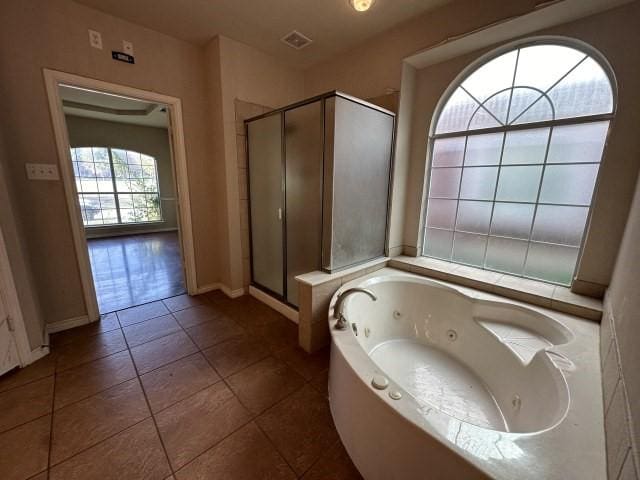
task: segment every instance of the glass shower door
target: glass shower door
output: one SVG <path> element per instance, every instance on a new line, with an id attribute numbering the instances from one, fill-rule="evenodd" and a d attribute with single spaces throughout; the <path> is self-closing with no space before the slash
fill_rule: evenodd
<path id="1" fill-rule="evenodd" d="M 321 100 L 285 111 L 284 129 L 285 135 L 286 221 L 286 300 L 291 304 L 298 306 L 298 287 L 295 276 L 320 269 L 321 263 L 323 159 L 323 121 Z"/>
<path id="2" fill-rule="evenodd" d="M 284 204 L 283 196 L 282 114 L 275 114 L 248 123 L 248 142 L 250 209 L 252 265 L 252 278 L 255 283 L 280 296 L 284 296 L 283 233 Z"/>

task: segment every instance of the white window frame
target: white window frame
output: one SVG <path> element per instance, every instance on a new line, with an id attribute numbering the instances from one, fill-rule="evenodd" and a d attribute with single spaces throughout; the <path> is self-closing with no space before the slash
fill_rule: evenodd
<path id="1" fill-rule="evenodd" d="M 83 211 L 82 205 L 84 200 L 83 195 L 110 195 L 114 197 L 114 201 L 117 218 L 116 222 L 96 224 L 88 224 L 83 220 L 84 227 L 88 229 L 122 226 L 152 224 L 165 222 L 162 211 L 157 159 L 153 156 L 132 150 L 117 147 L 92 145 L 83 147 L 71 147 L 71 154 L 73 163 L 80 163 L 74 151 L 84 148 L 88 148 L 92 150 L 93 157 L 93 149 L 103 149 L 107 150 L 108 158 L 110 169 L 110 178 L 112 185 L 112 192 L 88 191 L 84 191 L 77 188 L 77 194 L 79 202 Z M 155 173 L 155 190 L 151 191 L 142 191 L 134 192 L 130 191 L 120 192 L 117 186 L 117 180 L 120 178 L 116 176 L 113 157 L 113 150 L 121 150 L 127 154 L 130 152 L 139 155 L 144 155 L 152 159 Z M 155 195 L 158 199 L 158 203 L 159 219 L 130 222 L 122 221 L 122 218 L 119 195 Z M 83 177 L 75 176 L 76 180 L 84 178 L 107 178 L 105 177 Z M 95 167 L 95 158 L 92 157 L 92 163 Z M 130 176 L 126 179 L 131 180 Z"/>
<path id="2" fill-rule="evenodd" d="M 539 36 L 508 43 L 480 57 L 467 66 L 449 85 L 436 106 L 429 128 L 427 155 L 427 165 L 420 221 L 420 238 L 417 255 L 442 260 L 461 265 L 469 265 L 462 262 L 453 260 L 454 242 L 452 242 L 449 259 L 425 255 L 427 224 L 427 212 L 434 146 L 435 140 L 465 136 L 467 137 L 493 133 L 503 133 L 521 130 L 531 130 L 537 128 L 550 128 L 550 133 L 546 148 L 548 153 L 551 134 L 555 126 L 576 125 L 606 121 L 610 122 L 605 138 L 605 145 L 598 170 L 583 232 L 574 269 L 571 276 L 573 282 L 580 264 L 586 240 L 600 176 L 606 157 L 606 147 L 617 109 L 617 84 L 613 70 L 606 58 L 591 45 L 573 38 L 552 36 Z M 494 127 L 442 133 L 436 133 L 437 123 L 449 100 L 458 87 L 462 85 L 469 76 L 489 62 L 511 51 L 535 45 L 554 45 L 570 47 L 583 53 L 597 62 L 605 72 L 611 86 L 612 102 L 612 109 L 610 113 L 550 120 L 520 124 L 507 124 Z M 483 266 L 471 265 L 472 267 L 558 285 L 567 286 L 567 284 L 524 275 L 524 266 L 521 274 L 487 268 L 486 263 L 489 236 L 493 236 L 490 231 L 485 235 L 487 238 Z M 545 162 L 541 164 L 543 169 L 538 186 L 538 193 L 534 209 L 538 210 L 540 191 L 547 165 L 545 152 Z M 527 242 L 527 256 L 532 240 L 532 233 L 536 217 L 534 213 Z M 482 105 L 500 92 L 496 91 L 482 102 L 476 100 L 479 104 L 478 110 L 483 109 Z M 496 205 L 496 191 L 492 200 L 486 201 Z M 499 167 L 495 190 L 497 191 L 500 171 Z M 569 165 L 582 162 L 568 162 L 561 165 Z M 468 125 L 473 121 L 474 113 L 470 118 Z M 454 224 L 452 235 L 457 231 Z M 456 200 L 460 202 L 460 191 Z M 517 164 L 517 166 L 525 166 L 529 164 Z M 562 78 L 567 77 L 568 71 Z M 462 183 L 462 171 L 460 181 Z"/>

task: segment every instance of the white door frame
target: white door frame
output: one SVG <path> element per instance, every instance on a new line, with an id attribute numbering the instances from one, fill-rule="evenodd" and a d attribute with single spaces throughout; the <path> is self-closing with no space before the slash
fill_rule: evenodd
<path id="1" fill-rule="evenodd" d="M 197 294 L 197 287 L 189 191 L 181 99 L 153 92 L 111 83 L 45 68 L 43 72 L 57 148 L 59 164 L 72 230 L 78 264 L 89 321 L 99 320 L 99 312 L 92 275 L 85 233 L 79 204 L 70 154 L 70 145 L 62 103 L 59 93 L 59 85 L 66 85 L 94 90 L 155 103 L 161 103 L 167 105 L 170 114 L 169 131 L 178 202 L 178 228 L 184 264 L 187 290 L 189 294 Z"/>
<path id="2" fill-rule="evenodd" d="M 24 367 L 44 354 L 48 353 L 48 347 L 40 353 L 32 352 L 25 325 L 19 301 L 6 246 L 2 231 L 0 231 L 0 301 L 2 301 L 9 317 L 10 330 L 14 337 L 16 344 L 20 366 Z M 46 337 L 43 341 L 48 344 Z"/>

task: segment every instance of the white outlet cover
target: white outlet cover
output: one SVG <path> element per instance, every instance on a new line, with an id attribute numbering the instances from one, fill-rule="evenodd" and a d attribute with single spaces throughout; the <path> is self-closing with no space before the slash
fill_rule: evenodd
<path id="1" fill-rule="evenodd" d="M 57 165 L 53 164 L 37 164 L 29 163 L 25 165 L 27 173 L 27 178 L 31 180 L 46 180 L 50 181 L 59 180 L 59 174 L 58 170 Z"/>
<path id="2" fill-rule="evenodd" d="M 134 55 L 134 51 L 132 42 L 124 40 L 123 39 L 122 45 L 123 43 L 123 52 L 129 55 Z"/>
<path id="3" fill-rule="evenodd" d="M 89 38 L 90 43 L 91 47 L 102 50 L 103 47 L 101 33 L 93 30 L 88 30 Z"/>

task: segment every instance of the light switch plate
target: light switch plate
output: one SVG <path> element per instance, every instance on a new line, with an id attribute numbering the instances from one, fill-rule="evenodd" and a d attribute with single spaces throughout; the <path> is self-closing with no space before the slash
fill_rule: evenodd
<path id="1" fill-rule="evenodd" d="M 53 164 L 35 164 L 29 163 L 26 164 L 27 178 L 31 180 L 45 180 L 52 181 L 59 180 L 59 174 L 58 170 L 57 165 Z"/>
<path id="2" fill-rule="evenodd" d="M 91 47 L 102 50 L 103 49 L 101 33 L 93 30 L 88 30 L 89 38 Z"/>
<path id="3" fill-rule="evenodd" d="M 129 55 L 134 55 L 134 51 L 132 42 L 124 40 L 123 39 L 122 45 L 123 43 L 123 53 L 125 53 Z"/>

